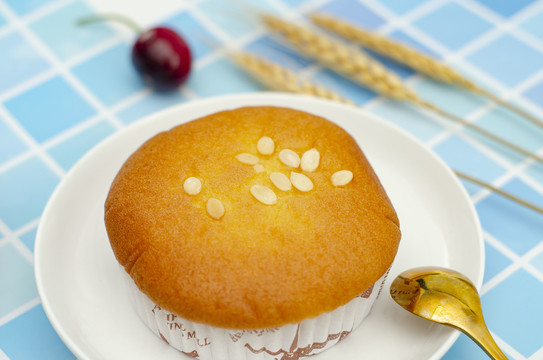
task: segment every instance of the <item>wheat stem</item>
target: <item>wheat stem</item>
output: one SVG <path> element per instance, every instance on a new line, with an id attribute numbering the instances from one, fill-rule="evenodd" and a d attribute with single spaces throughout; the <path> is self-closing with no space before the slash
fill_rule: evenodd
<path id="1" fill-rule="evenodd" d="M 543 214 L 543 208 L 531 203 L 524 200 L 512 194 L 502 190 L 494 186 L 473 177 L 459 171 L 455 170 L 455 174 L 459 177 L 486 188 L 495 192 L 514 201 L 535 211 Z"/>
<path id="2" fill-rule="evenodd" d="M 490 92 L 479 88 L 476 92 L 480 94 L 485 96 L 492 101 L 514 112 L 523 117 L 535 125 L 542 129 L 543 129 L 543 122 L 539 119 L 534 116 L 521 108 L 509 102 L 498 97 Z"/>
<path id="3" fill-rule="evenodd" d="M 319 14 L 315 14 L 310 17 L 314 23 L 376 52 L 392 59 L 434 79 L 450 84 L 456 85 L 486 97 L 492 101 L 520 115 L 542 129 L 543 127 L 543 122 L 526 111 L 517 106 L 497 97 L 492 93 L 479 87 L 448 66 L 431 57 L 421 53 L 403 44 L 391 40 L 385 37 L 370 32 L 330 16 Z"/>
<path id="4" fill-rule="evenodd" d="M 422 100 L 415 91 L 407 87 L 400 78 L 388 70 L 378 62 L 360 50 L 312 31 L 304 27 L 292 24 L 270 15 L 262 15 L 263 22 L 272 30 L 279 33 L 297 49 L 306 55 L 314 58 L 329 68 L 346 77 L 385 96 L 398 100 L 405 100 L 430 110 L 450 120 L 463 125 L 481 134 L 510 149 L 543 163 L 543 158 L 510 142 L 505 139 L 459 117 L 447 112 L 433 104 Z"/>
<path id="5" fill-rule="evenodd" d="M 472 130 L 508 148 L 526 156 L 539 162 L 543 163 L 543 157 L 542 157 L 519 146 L 506 140 L 503 138 L 473 123 L 469 122 L 434 105 L 428 102 L 420 101 L 422 102 L 417 102 L 417 104 L 434 112 L 456 123 L 462 124 L 463 126 Z"/>

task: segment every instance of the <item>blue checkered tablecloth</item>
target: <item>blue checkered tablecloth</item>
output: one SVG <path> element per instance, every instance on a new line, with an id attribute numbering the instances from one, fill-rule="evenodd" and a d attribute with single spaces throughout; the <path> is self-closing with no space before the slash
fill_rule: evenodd
<path id="1" fill-rule="evenodd" d="M 331 88 L 373 113 L 413 134 L 431 148 L 451 166 L 543 206 L 543 165 L 503 149 L 444 119 L 406 104 L 385 99 L 338 76 L 276 41 L 251 14 L 258 8 L 277 15 L 303 19 L 307 14 L 322 11 L 415 46 L 441 59 L 500 96 L 543 118 L 543 0 L 258 0 L 231 1 L 209 0 L 155 0 L 149 3 L 118 0 L 0 0 L 0 359 L 68 359 L 73 357 L 51 327 L 40 304 L 33 276 L 33 244 L 41 213 L 54 188 L 81 156 L 107 136 L 152 112 L 193 99 L 222 94 L 264 90 L 261 86 L 233 64 L 219 44 L 256 53 L 292 69 L 309 79 Z M 487 322 L 498 342 L 512 360 L 543 359 L 543 217 L 494 193 L 465 182 L 481 220 L 485 239 L 486 267 L 482 292 L 483 308 Z M 126 14 L 144 26 L 163 24 L 176 28 L 189 40 L 194 56 L 193 72 L 185 86 L 177 92 L 158 94 L 146 88 L 130 64 L 129 55 L 133 34 L 117 25 L 98 24 L 82 28 L 74 27 L 75 19 L 93 12 L 114 12 Z M 543 155 L 543 130 L 478 96 L 432 81 L 392 62 L 379 57 L 423 97 L 462 117 Z M 485 355 L 463 334 L 443 359 L 486 359 Z"/>

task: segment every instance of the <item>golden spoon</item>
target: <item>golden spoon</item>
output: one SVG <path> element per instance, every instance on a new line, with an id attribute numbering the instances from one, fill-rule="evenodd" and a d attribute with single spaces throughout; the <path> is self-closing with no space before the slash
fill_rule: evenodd
<path id="1" fill-rule="evenodd" d="M 479 295 L 475 287 L 469 279 L 463 275 L 451 270 L 435 267 L 423 267 L 406 271 L 396 277 L 390 288 L 391 297 L 401 306 L 408 311 L 425 319 L 453 327 L 463 332 L 475 341 L 487 354 L 491 358 L 495 360 L 508 360 L 493 339 L 484 322 Z"/>

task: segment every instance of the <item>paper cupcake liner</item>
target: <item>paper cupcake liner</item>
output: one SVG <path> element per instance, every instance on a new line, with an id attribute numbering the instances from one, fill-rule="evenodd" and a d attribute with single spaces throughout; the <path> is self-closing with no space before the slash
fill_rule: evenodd
<path id="1" fill-rule="evenodd" d="M 187 355 L 202 360 L 258 360 L 299 359 L 311 356 L 326 350 L 341 340 L 359 326 L 368 313 L 380 293 L 387 275 L 388 271 L 374 284 L 361 294 L 346 304 L 332 311 L 298 323 L 275 328 L 256 330 L 240 330 L 219 328 L 190 321 L 162 309 L 141 292 L 130 277 L 123 269 L 136 312 L 147 326 L 166 343 Z"/>

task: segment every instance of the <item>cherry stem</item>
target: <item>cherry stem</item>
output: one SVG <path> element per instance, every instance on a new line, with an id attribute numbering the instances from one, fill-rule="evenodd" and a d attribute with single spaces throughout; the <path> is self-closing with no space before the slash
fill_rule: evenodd
<path id="1" fill-rule="evenodd" d="M 132 20 L 122 15 L 116 14 L 111 13 L 111 14 L 90 15 L 77 20 L 77 26 L 83 26 L 99 22 L 108 21 L 112 21 L 120 23 L 128 27 L 133 30 L 138 34 L 142 34 L 143 30 L 139 25 Z"/>

